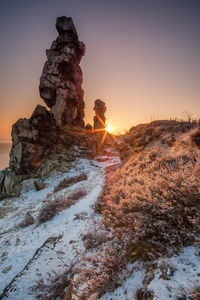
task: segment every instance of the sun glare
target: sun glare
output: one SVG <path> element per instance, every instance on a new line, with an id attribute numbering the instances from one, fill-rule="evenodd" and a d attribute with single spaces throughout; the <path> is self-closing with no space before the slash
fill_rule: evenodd
<path id="1" fill-rule="evenodd" d="M 107 124 L 105 130 L 106 128 L 106 132 L 111 133 L 113 129 L 110 124 Z"/>

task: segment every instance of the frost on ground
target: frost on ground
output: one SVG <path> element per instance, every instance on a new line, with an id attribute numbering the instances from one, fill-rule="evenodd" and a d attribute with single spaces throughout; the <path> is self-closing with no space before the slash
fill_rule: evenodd
<path id="1" fill-rule="evenodd" d="M 73 265 L 73 275 L 64 293 L 69 296 L 64 299 L 81 300 L 86 300 L 173 299 L 199 299 L 192 296 L 198 289 L 200 285 L 200 249 L 197 235 L 191 247 L 187 243 L 188 238 L 193 239 L 199 224 L 199 176 L 199 163 L 200 151 L 183 153 L 182 151 L 164 152 L 155 148 L 139 154 L 138 160 L 135 156 L 109 176 L 107 189 L 104 184 L 105 172 L 106 168 L 120 163 L 119 156 L 110 149 L 106 149 L 113 154 L 97 157 L 95 161 L 84 159 L 78 159 L 68 174 L 56 173 L 46 180 L 46 187 L 40 191 L 32 191 L 25 193 L 17 199 L 7 199 L 1 202 L 0 237 L 0 299 L 37 299 L 61 299 L 52 296 L 52 291 L 47 289 L 53 283 L 56 289 L 56 276 L 61 277 Z M 70 206 L 61 210 L 50 219 L 40 224 L 38 220 L 41 210 L 49 199 L 67 199 L 72 193 L 81 189 L 85 191 L 84 195 Z M 64 188 L 62 183 L 59 188 L 55 188 L 66 178 L 80 178 L 80 174 L 88 174 L 83 181 L 72 180 L 73 184 Z M 29 211 L 35 223 L 24 227 L 19 226 L 24 220 Z M 178 190 L 179 192 L 177 206 L 181 210 L 176 212 L 171 207 L 171 199 L 175 199 Z M 143 243 L 143 231 L 151 237 L 151 243 Z M 192 210 L 193 214 L 191 219 L 191 205 L 187 201 L 190 195 L 195 202 Z M 196 230 L 194 234 L 187 235 L 187 228 L 189 226 Z M 175 242 L 169 247 L 173 240 L 169 229 L 173 231 Z M 145 260 L 144 253 L 150 255 L 150 259 Z M 152 208 L 147 205 L 153 198 Z M 138 206 L 134 206 L 136 200 L 139 195 Z M 144 192 L 149 198 L 145 203 Z M 167 194 L 162 198 L 161 191 Z M 173 226 L 167 228 L 171 221 Z M 166 195 L 169 201 L 165 204 Z M 162 216 L 162 224 L 158 217 Z M 183 222 L 183 212 L 186 216 Z M 153 238 L 149 235 L 153 231 Z M 160 256 L 153 255 L 159 252 Z M 96 203 L 99 196 L 98 207 Z M 180 245 L 176 247 L 179 239 Z M 143 251 L 144 245 L 147 252 Z M 116 224 L 124 226 L 113 226 Z M 169 183 L 169 173 L 171 179 Z M 142 240 L 140 245 L 140 236 Z"/>
<path id="2" fill-rule="evenodd" d="M 53 272 L 62 273 L 74 260 L 79 252 L 83 252 L 85 249 L 82 240 L 80 236 L 86 232 L 93 222 L 93 210 L 92 205 L 96 202 L 103 185 L 105 167 L 119 162 L 118 156 L 111 156 L 107 161 L 101 162 L 84 159 L 79 159 L 74 163 L 74 167 L 67 174 L 57 173 L 52 174 L 46 181 L 47 187 L 40 191 L 30 191 L 25 193 L 20 197 L 16 199 L 8 199 L 1 201 L 0 208 L 3 212 L 0 221 L 0 256 L 1 260 L 0 265 L 0 298 L 5 299 L 35 299 L 35 292 L 31 289 L 41 278 L 48 281 L 48 274 Z M 88 174 L 87 180 L 81 181 L 59 191 L 59 196 L 66 197 L 75 190 L 82 188 L 86 191 L 86 195 L 80 199 L 77 203 L 64 210 L 47 222 L 38 225 L 37 220 L 40 211 L 46 200 L 48 194 L 52 193 L 59 182 L 65 178 L 76 176 L 82 173 Z M 27 212 L 31 213 L 35 220 L 35 224 L 25 227 L 18 226 L 24 219 Z"/>
<path id="3" fill-rule="evenodd" d="M 140 264 L 138 262 L 128 265 L 126 274 L 131 274 L 114 292 L 106 293 L 100 300 L 109 300 L 113 299 L 117 300 L 142 299 L 157 299 L 161 300 L 172 299 L 200 299 L 198 298 L 192 298 L 191 294 L 196 287 L 200 285 L 200 255 L 198 247 L 189 246 L 182 249 L 180 253 L 170 258 L 164 258 L 157 261 L 151 267 Z M 139 298 L 139 293 L 141 295 L 148 292 L 149 298 Z"/>

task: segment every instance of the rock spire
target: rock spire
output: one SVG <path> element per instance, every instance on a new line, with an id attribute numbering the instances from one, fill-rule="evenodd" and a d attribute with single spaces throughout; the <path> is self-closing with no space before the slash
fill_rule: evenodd
<path id="1" fill-rule="evenodd" d="M 30 174 L 35 172 L 59 146 L 68 149 L 73 144 L 75 137 L 66 131 L 72 127 L 84 127 L 84 104 L 83 97 L 84 93 L 82 89 L 82 72 L 79 65 L 82 57 L 85 52 L 85 46 L 83 42 L 79 41 L 77 33 L 73 22 L 71 18 L 63 17 L 59 17 L 56 22 L 56 26 L 58 33 L 58 37 L 52 44 L 50 49 L 46 50 L 47 60 L 43 68 L 39 87 L 40 95 L 46 104 L 50 108 L 49 112 L 44 106 L 38 105 L 29 119 L 19 119 L 12 127 L 12 148 L 10 154 L 10 168 L 18 174 Z"/>
<path id="2" fill-rule="evenodd" d="M 94 129 L 102 129 L 106 127 L 105 125 L 106 117 L 105 118 L 106 107 L 105 103 L 102 100 L 98 99 L 96 101 L 95 99 L 94 112 L 95 110 L 94 123 Z"/>
<path id="3" fill-rule="evenodd" d="M 85 46 L 83 42 L 79 41 L 75 26 L 72 19 L 63 16 L 58 18 L 56 22 L 56 28 L 58 32 L 58 36 L 51 46 L 46 52 L 47 60 L 44 66 L 40 80 L 39 90 L 41 97 L 50 109 L 50 112 L 53 116 L 58 127 L 66 126 L 71 127 L 75 126 L 84 127 L 84 104 L 83 97 L 84 93 L 82 87 L 82 72 L 79 64 L 83 55 L 85 54 Z"/>

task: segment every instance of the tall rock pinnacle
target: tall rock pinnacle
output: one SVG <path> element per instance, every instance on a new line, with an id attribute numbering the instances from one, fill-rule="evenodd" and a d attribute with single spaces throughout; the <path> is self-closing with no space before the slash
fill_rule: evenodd
<path id="1" fill-rule="evenodd" d="M 95 110 L 94 123 L 94 129 L 103 129 L 107 126 L 105 126 L 106 116 L 105 118 L 106 107 L 105 103 L 102 100 L 98 99 L 96 101 L 95 99 L 94 112 Z"/>
<path id="2" fill-rule="evenodd" d="M 85 53 L 85 46 L 83 42 L 79 41 L 75 26 L 72 19 L 63 16 L 58 18 L 56 22 L 56 28 L 59 34 L 56 40 L 51 45 L 50 49 L 46 50 L 47 60 L 44 66 L 40 80 L 40 84 L 39 89 L 41 97 L 50 109 L 50 112 L 53 116 L 58 127 L 62 128 L 64 126 L 77 126 L 84 127 L 84 104 L 83 97 L 84 93 L 82 87 L 82 72 L 79 65 L 82 57 Z"/>
<path id="3" fill-rule="evenodd" d="M 40 84 L 39 88 L 40 94 L 46 104 L 51 110 L 47 110 L 44 106 L 38 105 L 29 119 L 20 119 L 12 126 L 12 148 L 10 154 L 10 168 L 18 174 L 24 175 L 35 173 L 46 160 L 59 148 L 69 149 L 74 142 L 75 138 L 69 131 L 71 127 L 84 127 L 84 106 L 82 84 L 82 72 L 79 65 L 82 57 L 85 52 L 85 47 L 84 43 L 79 41 L 75 27 L 71 18 L 63 17 L 58 17 L 56 23 L 56 27 L 58 32 L 58 36 L 51 46 L 46 52 L 47 60 L 44 66 L 40 80 Z"/>

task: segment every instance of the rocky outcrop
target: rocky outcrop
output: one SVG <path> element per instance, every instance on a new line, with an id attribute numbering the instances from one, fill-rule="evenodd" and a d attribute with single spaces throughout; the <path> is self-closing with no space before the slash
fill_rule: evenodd
<path id="1" fill-rule="evenodd" d="M 46 53 L 47 58 L 41 75 L 39 89 L 40 95 L 49 109 L 43 106 L 38 105 L 29 119 L 19 119 L 12 127 L 12 147 L 10 153 L 10 160 L 9 167 L 0 173 L 0 196 L 5 195 L 18 194 L 25 185 L 27 190 L 33 185 L 33 181 L 27 181 L 23 184 L 24 180 L 43 178 L 48 176 L 55 170 L 62 172 L 67 172 L 71 167 L 71 163 L 78 156 L 92 156 L 93 150 L 93 145 L 98 142 L 93 139 L 90 128 L 84 128 L 84 106 L 82 84 L 82 72 L 79 64 L 85 52 L 85 46 L 83 42 L 79 41 L 77 33 L 73 22 L 71 18 L 63 17 L 58 17 L 56 23 L 56 27 L 58 32 L 58 36 Z M 101 100 L 96 100 L 95 104 L 96 115 L 101 117 L 105 122 L 104 114 L 105 108 Z M 95 126 L 98 126 L 98 119 Z"/>
<path id="2" fill-rule="evenodd" d="M 105 119 L 106 106 L 104 102 L 102 100 L 98 99 L 96 101 L 95 99 L 94 112 L 95 110 L 94 123 L 94 129 L 103 129 L 105 128 L 105 124 L 106 118 Z"/>
<path id="3" fill-rule="evenodd" d="M 47 60 L 44 66 L 40 80 L 39 90 L 41 96 L 46 104 L 51 110 L 47 110 L 44 106 L 38 105 L 34 111 L 30 119 L 19 119 L 12 127 L 12 148 L 10 154 L 10 161 L 9 168 L 19 175 L 29 175 L 34 173 L 39 169 L 41 169 L 41 165 L 47 163 L 48 169 L 52 169 L 47 162 L 51 154 L 57 152 L 59 148 L 63 148 L 65 153 L 75 142 L 75 137 L 67 131 L 74 127 L 84 127 L 84 106 L 82 84 L 82 72 L 79 65 L 82 57 L 85 52 L 85 48 L 84 43 L 79 41 L 75 27 L 71 18 L 63 17 L 58 17 L 56 23 L 56 27 L 58 32 L 58 36 L 51 46 L 46 52 Z M 42 174 L 45 173 L 43 169 Z"/>
<path id="4" fill-rule="evenodd" d="M 84 104 L 83 97 L 84 93 L 81 86 L 82 84 L 82 72 L 79 65 L 82 57 L 85 53 L 85 47 L 84 43 L 79 41 L 77 33 L 73 22 L 71 18 L 63 17 L 57 18 L 56 27 L 59 35 L 46 52 L 47 60 L 44 66 L 40 80 L 40 84 L 39 89 L 41 98 L 45 101 L 46 105 L 50 108 L 50 112 L 53 116 L 58 127 L 69 126 L 77 126 L 84 127 Z"/>
<path id="5" fill-rule="evenodd" d="M 34 172 L 38 168 L 42 161 L 48 154 L 52 150 L 54 146 L 58 141 L 60 134 L 60 129 L 56 125 L 56 123 L 52 115 L 48 112 L 46 108 L 40 105 L 38 105 L 34 111 L 30 119 L 20 119 L 13 125 L 12 130 L 12 148 L 10 154 L 10 168 L 14 170 L 18 174 L 29 174 Z"/>

